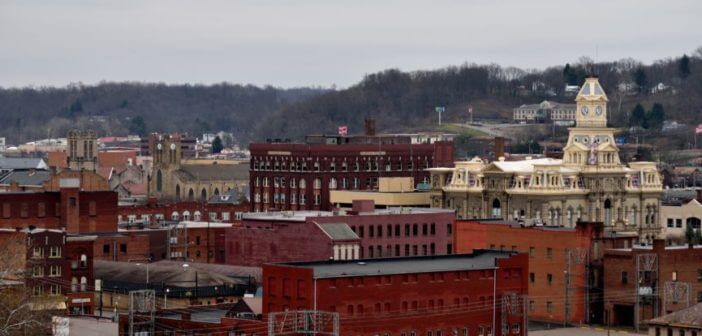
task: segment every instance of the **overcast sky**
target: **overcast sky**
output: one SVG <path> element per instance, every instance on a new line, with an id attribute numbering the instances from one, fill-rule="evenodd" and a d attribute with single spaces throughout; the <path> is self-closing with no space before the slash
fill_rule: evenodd
<path id="1" fill-rule="evenodd" d="M 649 0 L 462 0 L 458 1 L 304 0 L 271 1 L 265 0 L 238 1 L 120 0 L 107 1 L 85 0 L 0 0 L 0 86 L 54 85 L 62 86 L 72 82 L 91 84 L 101 81 L 139 81 L 177 83 L 247 83 L 287 87 L 316 85 L 345 87 L 357 82 L 366 74 L 389 68 L 408 70 L 432 69 L 466 62 L 493 63 L 530 68 L 539 68 L 575 61 L 586 54 L 601 61 L 632 57 L 648 63 L 658 59 L 690 53 L 702 44 L 702 0 L 657 1 Z"/>

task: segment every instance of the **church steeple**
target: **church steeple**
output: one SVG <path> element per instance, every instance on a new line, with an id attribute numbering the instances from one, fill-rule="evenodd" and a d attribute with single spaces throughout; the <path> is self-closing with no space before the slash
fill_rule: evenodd
<path id="1" fill-rule="evenodd" d="M 597 78 L 593 76 L 587 78 L 580 90 L 576 98 L 576 127 L 601 127 L 603 128 L 607 126 L 607 105 L 608 99 Z"/>

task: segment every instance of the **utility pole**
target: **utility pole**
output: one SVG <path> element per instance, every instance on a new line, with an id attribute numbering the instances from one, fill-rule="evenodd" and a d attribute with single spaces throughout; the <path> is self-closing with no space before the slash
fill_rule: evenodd
<path id="1" fill-rule="evenodd" d="M 642 318 L 641 313 L 642 298 L 647 298 L 651 299 L 653 307 L 653 317 L 657 317 L 657 302 L 656 298 L 657 294 L 656 289 L 654 286 L 658 281 L 658 261 L 657 254 L 651 253 L 644 254 L 640 254 L 636 256 L 636 277 L 635 310 L 635 331 L 639 331 Z"/>
<path id="2" fill-rule="evenodd" d="M 446 110 L 444 106 L 438 106 L 434 108 L 436 109 L 435 110 L 438 114 L 438 125 L 441 126 L 442 122 L 441 116 L 444 111 L 445 113 L 445 109 Z"/>

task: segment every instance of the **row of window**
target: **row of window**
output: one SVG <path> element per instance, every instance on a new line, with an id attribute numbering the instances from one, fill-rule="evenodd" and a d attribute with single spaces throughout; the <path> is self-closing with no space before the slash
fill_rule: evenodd
<path id="1" fill-rule="evenodd" d="M 690 227 L 693 229 L 697 229 L 698 231 L 701 227 L 701 223 L 702 221 L 700 218 L 694 217 L 690 217 L 686 219 L 685 224 L 686 222 L 686 227 Z M 683 220 L 680 218 L 667 218 L 667 227 L 670 228 L 682 228 L 683 226 Z"/>
<path id="2" fill-rule="evenodd" d="M 404 236 L 401 228 L 402 228 L 401 224 L 387 224 L 386 226 L 380 225 L 371 225 L 367 226 L 368 238 L 383 238 L 384 228 L 386 228 L 385 233 L 387 238 L 396 237 L 409 237 L 411 236 L 416 237 L 420 235 L 420 227 L 418 223 L 411 224 L 407 223 L 404 226 Z M 423 223 L 421 226 L 421 236 L 436 236 L 436 227 L 435 223 Z M 351 228 L 360 238 L 364 238 L 365 234 L 366 226 L 351 226 Z M 447 223 L 446 228 L 447 236 L 452 236 L 452 223 Z"/>
<path id="3" fill-rule="evenodd" d="M 139 220 L 145 224 L 149 224 L 152 217 L 157 222 L 165 220 L 164 214 L 143 214 L 141 215 L 131 214 L 126 216 L 127 218 L 127 223 L 133 224 Z M 172 212 L 170 216 L 170 220 L 175 221 L 183 220 L 184 221 L 202 221 L 202 214 L 200 211 L 196 211 L 192 214 L 192 218 L 190 212 L 186 210 L 180 214 L 176 211 Z M 217 220 L 227 221 L 231 220 L 231 212 L 221 212 L 221 218 L 218 218 L 218 213 L 213 211 L 214 212 L 208 212 L 209 220 L 212 221 L 219 221 Z M 235 220 L 241 220 L 243 212 L 235 212 Z M 118 223 L 124 223 L 124 218 L 122 215 L 118 215 Z"/>
<path id="4" fill-rule="evenodd" d="M 47 288 L 48 286 L 48 295 L 55 296 L 61 295 L 61 289 L 59 284 L 50 284 L 46 286 Z M 43 296 L 45 292 L 45 287 L 44 285 L 35 285 L 33 288 L 32 295 L 36 297 Z"/>
<path id="5" fill-rule="evenodd" d="M 458 298 L 453 298 L 453 305 L 445 305 L 444 299 L 428 299 L 426 303 L 417 301 L 402 301 L 400 305 L 400 311 L 404 313 L 412 311 L 421 311 L 425 312 L 440 311 L 446 309 L 447 311 L 464 309 L 466 312 L 475 311 L 480 307 L 487 307 L 493 305 L 493 296 L 480 296 L 477 302 L 471 303 L 468 297 Z M 389 302 L 381 303 L 379 302 L 374 304 L 374 311 L 366 311 L 366 307 L 362 304 L 354 305 L 347 305 L 346 310 L 346 314 L 350 316 L 361 316 L 368 314 L 397 313 L 397 309 L 393 310 L 392 304 Z M 335 311 L 336 307 L 331 307 L 332 311 Z"/>
<path id="6" fill-rule="evenodd" d="M 12 203 L 2 203 L 2 218 L 13 218 L 13 212 L 17 213 L 17 210 L 13 211 Z M 19 218 L 28 218 L 30 213 L 30 203 L 25 202 L 19 204 Z M 35 216 L 39 218 L 46 217 L 46 202 L 36 202 L 36 212 Z M 88 216 L 97 216 L 97 205 L 95 201 L 88 201 L 88 209 L 89 207 Z M 57 202 L 55 205 L 55 210 L 54 215 L 58 217 L 61 213 L 60 208 L 61 204 Z M 77 202 L 76 197 L 72 197 L 68 199 L 71 206 L 76 206 Z"/>
<path id="7" fill-rule="evenodd" d="M 49 267 L 49 271 L 48 276 L 51 277 L 60 277 L 62 273 L 62 267 L 59 265 L 50 265 Z M 35 277 L 44 277 L 44 274 L 45 266 L 41 265 L 34 265 L 32 271 L 32 276 Z"/>
<path id="8" fill-rule="evenodd" d="M 50 246 L 49 249 L 49 253 L 48 257 L 51 258 L 60 258 L 62 255 L 62 250 L 61 246 Z M 44 252 L 45 248 L 43 247 L 37 247 L 39 246 L 32 248 L 32 258 L 43 258 L 44 256 Z"/>
<path id="9" fill-rule="evenodd" d="M 366 159 L 362 164 L 358 159 L 350 164 L 344 161 L 337 166 L 336 162 L 331 162 L 327 167 L 323 167 L 321 163 L 317 161 L 312 164 L 311 169 L 309 169 L 307 162 L 292 162 L 288 165 L 286 161 L 263 161 L 253 160 L 252 167 L 254 171 L 278 171 L 305 172 L 309 171 L 318 172 L 323 171 L 334 172 L 338 171 L 347 172 L 350 170 L 357 172 L 362 170 L 369 171 L 376 171 L 383 170 L 387 172 L 394 171 L 413 171 L 415 168 L 414 160 L 411 160 L 405 163 L 401 160 L 394 162 L 384 162 L 375 157 L 375 160 Z M 425 169 L 430 168 L 431 164 L 426 156 L 422 163 L 418 158 L 418 167 Z"/>

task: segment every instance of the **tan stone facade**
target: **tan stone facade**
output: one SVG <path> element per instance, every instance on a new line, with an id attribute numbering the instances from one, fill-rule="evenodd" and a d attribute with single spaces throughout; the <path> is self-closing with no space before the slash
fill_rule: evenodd
<path id="1" fill-rule="evenodd" d="M 217 161 L 207 160 L 200 162 L 191 160 L 187 161 L 182 160 L 181 148 L 179 135 L 161 135 L 153 144 L 151 150 L 153 158 L 153 166 L 149 181 L 149 195 L 164 200 L 192 200 L 207 201 L 210 197 L 224 193 L 231 189 L 242 190 L 248 183 L 248 163 L 230 164 L 222 164 Z"/>
<path id="2" fill-rule="evenodd" d="M 649 162 L 630 163 L 627 167 L 621 163 L 614 140 L 614 130 L 606 127 L 606 111 L 607 97 L 596 78 L 588 78 L 576 99 L 577 107 L 576 127 L 570 129 L 568 143 L 564 149 L 564 159 L 531 159 L 520 161 L 496 161 L 488 164 L 479 159 L 456 163 L 454 168 L 431 168 L 432 206 L 456 209 L 458 218 L 496 218 L 522 220 L 528 225 L 553 225 L 571 227 L 579 220 L 584 221 L 603 222 L 607 228 L 617 231 L 634 231 L 640 234 L 642 240 L 657 237 L 661 234 L 660 214 L 662 187 L 662 178 L 655 163 Z"/>

